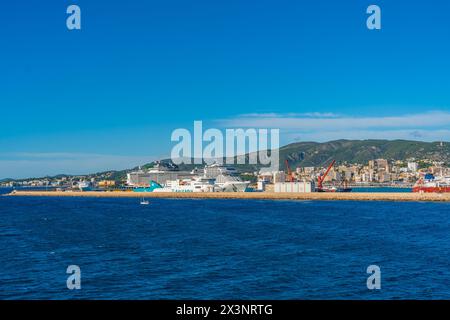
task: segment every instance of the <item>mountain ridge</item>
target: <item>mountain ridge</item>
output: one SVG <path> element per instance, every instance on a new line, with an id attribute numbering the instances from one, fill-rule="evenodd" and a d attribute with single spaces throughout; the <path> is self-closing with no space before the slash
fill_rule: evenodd
<path id="1" fill-rule="evenodd" d="M 334 158 L 337 164 L 367 164 L 370 160 L 383 158 L 390 161 L 397 160 L 405 160 L 409 159 L 437 161 L 442 162 L 446 165 L 450 165 L 450 142 L 426 142 L 410 140 L 386 140 L 378 139 L 356 140 L 341 139 L 325 142 L 317 142 L 311 141 L 291 143 L 279 148 L 279 165 L 280 169 L 284 169 L 284 161 L 288 160 L 290 167 L 293 168 L 300 166 L 326 167 Z M 108 175 L 110 179 L 119 180 L 126 178 L 126 173 L 137 169 L 138 167 L 121 170 L 111 170 L 90 174 L 83 175 L 81 176 L 97 177 Z M 233 165 L 241 171 L 252 171 L 260 169 L 262 165 Z M 199 165 L 190 164 L 186 165 L 183 164 L 179 166 L 181 170 L 190 170 Z M 152 166 L 157 162 L 150 162 L 141 166 L 147 168 Z M 59 176 L 79 176 L 81 175 L 60 175 L 42 178 L 55 178 Z M 28 179 L 17 179 L 14 181 L 23 181 Z M 171 159 L 163 159 L 162 163 Z M 1 181 L 8 180 L 13 179 L 2 179 Z M 248 153 L 246 157 L 248 160 Z"/>

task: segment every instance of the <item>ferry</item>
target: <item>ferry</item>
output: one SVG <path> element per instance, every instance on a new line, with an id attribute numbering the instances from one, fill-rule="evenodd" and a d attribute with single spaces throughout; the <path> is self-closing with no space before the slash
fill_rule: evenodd
<path id="1" fill-rule="evenodd" d="M 81 191 L 92 191 L 93 189 L 92 184 L 90 182 L 86 181 L 82 181 L 78 183 L 78 189 Z"/>
<path id="2" fill-rule="evenodd" d="M 450 176 L 444 176 L 436 177 L 431 174 L 426 174 L 418 180 L 413 187 L 412 191 L 422 193 L 439 193 L 450 192 Z"/>
<path id="3" fill-rule="evenodd" d="M 153 192 L 215 192 L 214 185 L 214 179 L 211 179 L 200 177 L 193 179 L 179 179 L 171 181 L 167 181 L 166 185 L 161 188 L 155 188 Z"/>
<path id="4" fill-rule="evenodd" d="M 150 181 L 150 182 L 149 186 L 145 187 L 137 187 L 132 190 L 135 192 L 152 192 L 157 189 L 163 188 L 163 186 L 158 183 L 154 181 Z"/>

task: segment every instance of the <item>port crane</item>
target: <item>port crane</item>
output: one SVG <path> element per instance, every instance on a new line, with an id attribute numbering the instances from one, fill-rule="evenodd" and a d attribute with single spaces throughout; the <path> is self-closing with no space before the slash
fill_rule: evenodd
<path id="1" fill-rule="evenodd" d="M 323 182 L 326 177 L 331 169 L 334 165 L 336 161 L 334 160 L 333 160 L 328 167 L 324 174 L 320 175 L 318 178 L 318 185 L 316 189 L 316 191 L 321 192 L 351 192 L 353 188 L 349 188 L 346 180 L 344 179 L 338 187 L 328 188 L 324 188 L 323 186 Z"/>
<path id="2" fill-rule="evenodd" d="M 288 176 L 288 180 L 289 182 L 293 182 L 294 179 L 293 178 L 291 170 L 289 164 L 288 160 L 286 158 L 285 163 L 285 165 L 287 170 Z"/>
<path id="3" fill-rule="evenodd" d="M 323 175 L 319 175 L 318 178 L 318 182 L 317 191 L 322 192 L 320 191 L 324 191 L 323 184 L 323 182 L 326 177 L 331 169 L 334 165 L 336 161 L 337 160 L 333 160 L 330 164 L 327 169 Z"/>

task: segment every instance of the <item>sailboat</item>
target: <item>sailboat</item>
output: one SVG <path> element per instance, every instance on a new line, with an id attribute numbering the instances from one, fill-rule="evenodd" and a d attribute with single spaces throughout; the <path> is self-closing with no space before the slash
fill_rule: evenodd
<path id="1" fill-rule="evenodd" d="M 149 205 L 149 201 L 147 200 L 145 200 L 144 196 L 141 200 L 140 204 L 143 205 Z"/>

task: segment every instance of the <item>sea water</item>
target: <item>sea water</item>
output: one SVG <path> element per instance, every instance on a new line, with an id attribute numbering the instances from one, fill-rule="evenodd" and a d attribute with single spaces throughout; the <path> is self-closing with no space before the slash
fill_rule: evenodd
<path id="1" fill-rule="evenodd" d="M 297 299 L 450 299 L 450 203 L 395 202 L 234 200 L 188 200 L 151 199 L 149 206 L 141 206 L 138 199 L 115 198 L 29 197 L 0 197 L 0 298 L 7 299 Z M 381 290 L 368 290 L 367 285 L 367 266 L 376 264 L 381 269 Z M 69 275 L 65 271 L 70 264 L 81 268 L 81 290 L 69 290 L 65 284 Z"/>

